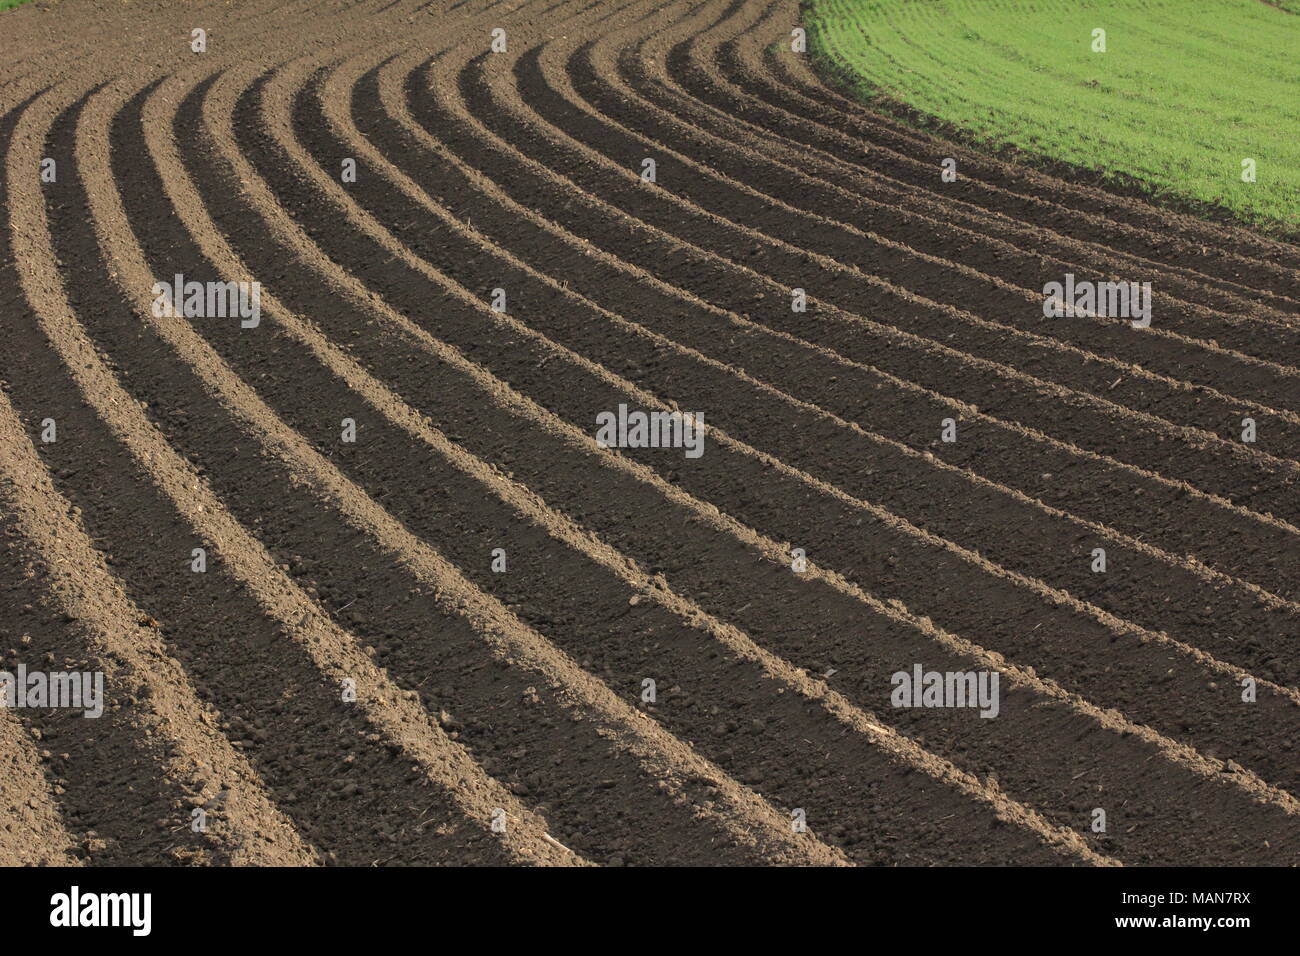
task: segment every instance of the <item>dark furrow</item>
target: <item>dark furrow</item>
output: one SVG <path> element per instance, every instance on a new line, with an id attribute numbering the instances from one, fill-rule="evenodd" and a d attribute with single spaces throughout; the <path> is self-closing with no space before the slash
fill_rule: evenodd
<path id="1" fill-rule="evenodd" d="M 311 210 L 319 209 L 319 200 L 302 195 L 299 179 L 279 171 L 277 192 L 298 216 L 310 220 Z M 364 274 L 366 263 L 378 263 L 386 257 L 381 249 L 344 251 L 340 249 L 332 254 L 334 259 L 352 264 Z M 391 274 L 391 263 L 385 263 L 385 271 L 390 275 L 383 287 L 384 295 L 393 297 L 399 308 L 409 309 L 415 315 L 427 311 L 418 306 L 400 301 L 401 287 L 407 282 L 399 283 L 395 289 Z M 430 247 L 437 248 L 447 245 L 450 240 L 440 241 L 436 232 L 430 232 L 428 225 L 420 224 L 420 242 Z M 303 119 L 299 126 L 300 135 L 318 135 L 324 124 L 320 117 Z M 283 157 L 266 160 L 262 172 L 271 179 L 277 180 L 277 170 L 282 170 L 285 164 Z M 330 237 L 319 224 L 304 220 L 305 225 L 329 252 Z M 376 188 L 372 185 L 378 176 L 370 174 L 359 177 L 358 185 L 348 191 L 357 193 L 368 193 Z M 441 317 L 438 334 L 446 335 L 447 310 L 440 306 L 438 312 Z M 328 170 L 336 164 L 328 154 L 317 153 L 323 168 Z M 257 152 L 250 144 L 245 143 L 245 150 L 256 159 Z M 380 216 L 386 221 L 392 221 L 396 217 L 386 212 Z M 246 130 L 252 123 L 245 121 L 239 125 Z M 461 436 L 461 429 L 455 429 L 451 433 Z M 410 216 L 409 210 L 402 214 L 402 219 Z M 493 341 L 499 340 L 499 334 L 494 332 Z M 329 220 L 329 215 L 322 215 L 322 219 Z M 427 302 L 427 294 L 422 298 Z"/>
<path id="2" fill-rule="evenodd" d="M 329 860 L 366 866 L 391 849 L 387 835 L 400 833 L 410 859 L 430 863 L 466 860 L 464 850 L 500 864 L 509 859 L 459 821 L 444 797 L 385 749 L 366 743 L 370 728 L 296 646 L 213 557 L 205 574 L 190 571 L 192 547 L 212 548 L 212 543 L 201 539 L 94 416 L 83 412 L 84 420 L 69 423 L 58 460 L 52 462 L 65 494 L 79 507 L 90 532 L 110 554 L 128 594 L 158 625 L 161 637 L 223 719 L 222 728 L 261 773 L 277 803 Z M 210 417 L 210 402 L 181 401 L 147 392 L 149 379 L 129 357 L 138 351 L 159 357 L 169 375 L 177 372 L 165 346 L 147 332 L 111 278 L 87 220 L 84 190 L 75 164 L 65 163 L 48 205 L 58 258 L 65 264 L 69 295 L 92 336 L 164 433 L 204 435 L 227 455 L 233 430 Z M 82 405 L 49 348 L 22 341 L 10 371 L 32 429 L 49 408 L 73 410 Z M 411 805 L 433 808 L 439 828 L 414 830 L 407 810 Z M 50 148 L 71 156 L 72 119 L 68 117 L 54 129 Z M 247 483 L 228 500 L 249 499 L 268 512 L 277 500 L 258 494 L 258 483 Z M 119 139 L 115 145 L 137 161 L 140 149 Z M 139 182 L 138 164 L 121 182 Z"/>
<path id="3" fill-rule="evenodd" d="M 503 183 L 512 182 L 527 182 L 521 175 L 519 168 L 511 168 L 511 172 L 505 177 L 503 173 L 496 177 Z M 448 122 L 446 117 L 438 116 L 438 123 L 439 129 L 446 129 Z M 528 190 L 528 194 L 536 204 L 538 194 L 536 190 Z M 625 290 L 619 290 L 624 292 L 624 300 L 625 298 Z M 521 228 L 521 226 L 515 226 L 515 228 Z M 550 251 L 546 255 L 552 255 Z M 395 146 L 385 148 L 395 148 Z M 418 172 L 415 176 L 419 176 Z"/>
<path id="4" fill-rule="evenodd" d="M 31 415 L 22 421 L 9 398 L 4 403 L 7 487 L 6 534 L 18 534 L 5 575 L 28 572 L 6 586 L 4 626 L 14 640 L 4 661 L 38 670 L 97 671 L 104 675 L 104 715 L 87 721 L 78 710 L 23 710 L 22 715 L 40 741 L 61 809 L 77 839 L 76 856 L 95 863 L 129 865 L 215 862 L 305 864 L 313 859 L 284 819 L 270 808 L 260 780 L 207 724 L 212 714 L 151 630 L 157 624 L 122 593 L 120 580 L 108 570 L 115 558 L 92 545 L 82 509 L 59 493 L 51 479 L 67 480 L 110 463 L 116 451 L 96 455 L 93 435 L 101 425 L 58 363 L 40 361 L 52 353 L 28 301 L 11 237 L 27 231 L 40 191 L 28 184 L 23 198 L 10 190 L 19 175 L 36 175 L 29 148 L 24 162 L 13 159 L 15 125 L 33 98 L 7 115 L 2 133 L 6 170 L 0 189 L 0 307 L 16 324 L 0 372 L 4 390 L 36 405 Z M 38 107 L 25 146 L 50 132 L 66 134 L 86 99 L 74 91 Z M 60 430 L 55 441 L 22 450 L 20 444 L 41 433 L 50 417 Z M 212 813 L 207 831 L 193 830 L 192 810 L 204 806 Z M 30 391 L 26 375 L 33 364 L 46 373 L 39 383 L 50 390 Z M 54 212 L 65 197 L 49 186 L 44 199 Z"/>
<path id="5" fill-rule="evenodd" d="M 852 858 L 877 862 L 892 859 L 892 845 L 938 840 L 937 855 L 950 838 L 923 831 L 906 840 L 897 830 L 914 827 L 904 806 L 883 813 L 873 792 L 848 786 L 848 780 L 897 778 L 888 761 L 859 740 L 844 739 L 793 695 L 781 695 L 751 667 L 690 632 L 683 621 L 639 597 L 588 557 L 558 545 L 546 528 L 521 522 L 519 514 L 484 497 L 480 485 L 426 449 L 411 448 L 409 437 L 373 413 L 365 421 L 366 453 L 339 460 L 339 466 L 423 538 L 439 541 L 472 582 L 499 595 L 528 623 L 579 660 L 603 659 L 594 669 L 629 702 L 638 701 L 643 678 L 652 677 L 677 688 L 661 706 L 652 709 L 657 720 L 742 780 L 764 782 L 762 792 L 788 807 L 810 805 L 835 810 L 835 827 L 872 817 L 880 829 L 845 831 L 841 843 Z M 326 395 L 343 404 L 356 399 L 346 388 L 287 351 L 260 357 L 259 388 L 284 416 L 308 434 L 330 428 L 319 422 L 319 406 Z M 230 195 L 231 172 L 203 161 L 204 150 L 185 154 L 216 220 L 247 261 L 290 261 L 258 224 L 254 208 L 218 199 Z M 329 332 L 356 352 L 362 348 L 358 333 L 391 351 L 395 343 L 360 331 L 370 324 L 363 316 L 342 314 L 335 297 L 306 267 L 296 264 L 275 282 L 278 296 L 302 315 L 330 316 Z M 733 737 L 717 721 L 717 713 L 763 714 L 764 731 Z M 378 367 L 417 370 L 425 386 L 447 395 L 435 368 L 391 360 Z M 503 577 L 490 571 L 492 546 L 507 546 L 510 572 Z M 812 754 L 794 745 L 811 737 L 821 742 Z M 828 765 L 858 767 L 847 777 L 828 772 Z M 711 708 L 696 700 L 702 687 L 710 688 Z M 191 101 L 180 114 L 184 123 L 197 106 Z M 178 131 L 179 141 L 193 140 L 193 130 Z M 423 477 L 412 487 L 406 468 Z M 466 407 L 473 416 L 484 396 Z M 517 424 L 507 438 L 521 441 Z M 338 261 L 354 262 L 355 254 L 342 254 Z M 232 365 L 249 360 L 231 355 Z"/>
<path id="6" fill-rule="evenodd" d="M 854 102 L 787 48 L 795 0 L 357 0 L 131 5 L 71 0 L 71 31 L 30 7 L 9 13 L 0 47 L 0 311 L 17 322 L 0 365 L 1 670 L 14 661 L 105 671 L 109 710 L 98 722 L 44 710 L 0 715 L 0 740 L 11 750 L 0 862 L 255 864 L 1140 865 L 1293 863 L 1300 835 L 1300 665 L 1289 651 L 1300 615 L 1300 367 L 1300 248 L 1244 229 L 1193 220 L 1057 164 L 1049 174 L 1010 165 Z M 1154 329 L 1089 319 L 1041 321 L 1040 285 L 1065 273 L 1153 281 Z M 261 320 L 158 317 L 150 285 L 174 276 L 261 283 Z M 595 416 L 621 408 L 703 412 L 704 456 L 597 442 Z M 895 707 L 895 674 L 914 669 L 999 676 L 996 720 L 968 707 Z M 38 182 L 42 156 L 58 159 L 58 183 Z M 957 183 L 936 177 L 942 155 L 958 159 Z M 207 29 L 210 50 L 190 52 L 191 27 Z M 47 417 L 58 418 L 59 442 L 35 439 Z M 490 52 L 492 28 L 507 28 L 509 52 Z M 639 181 L 642 157 L 657 159 L 657 184 Z M 1239 440 L 1244 416 L 1259 422 L 1258 443 Z M 189 829 L 192 808 L 208 810 L 208 832 Z M 192 548 L 206 547 L 207 571 L 191 572 Z M 808 291 L 806 312 L 790 309 L 793 286 Z"/>
<path id="7" fill-rule="evenodd" d="M 722 38 L 747 29 L 732 17 L 723 17 L 707 30 L 689 30 L 680 24 L 673 30 L 656 31 L 618 49 L 619 77 L 637 93 L 698 133 L 708 131 L 743 146 L 747 157 L 777 159 L 786 168 L 795 168 L 816 187 L 862 207 L 863 216 L 845 219 L 846 209 L 830 204 L 825 215 L 901 239 L 920 250 L 968 261 L 961 237 L 976 236 L 988 249 L 976 258 L 979 270 L 1025 288 L 1036 288 L 1025 268 L 1041 268 L 1040 256 L 1052 255 L 1053 268 L 1038 278 L 1059 279 L 1065 273 L 1142 277 L 1152 280 L 1157 312 L 1163 317 L 1162 297 L 1173 300 L 1180 310 L 1192 304 L 1190 333 L 1213 338 L 1224 332 L 1236 337 L 1215 340 L 1248 353 L 1260 347 L 1250 332 L 1300 337 L 1300 325 L 1294 321 L 1300 304 L 1278 299 L 1265 306 L 1271 296 L 1212 282 L 1189 271 L 1065 237 L 1046 229 L 1028 229 L 985 210 L 898 183 L 818 151 L 792 129 L 787 115 L 767 108 L 728 83 L 718 72 L 719 47 L 737 41 Z M 926 246 L 927 230 L 952 235 L 954 253 Z M 739 160 L 713 148 L 708 154 L 733 163 Z M 1270 358 L 1278 353 L 1265 350 L 1262 357 Z"/>
<path id="8" fill-rule="evenodd" d="M 1206 432 L 1180 427 L 1166 428 L 1162 441 L 1151 447 L 1148 419 L 1124 415 L 1104 435 L 1104 440 L 1081 431 L 1065 431 L 1071 420 L 1041 429 L 1158 472 L 1183 478 L 1210 491 L 1225 489 L 1224 471 L 1240 486 L 1252 491 L 1235 495 L 1247 507 L 1284 516 L 1294 510 L 1294 464 L 1247 452 L 1246 446 L 1210 439 Z M 734 248 L 737 240 L 728 241 L 720 234 L 727 229 L 719 221 L 695 219 L 685 231 L 683 209 L 666 202 L 657 190 L 649 190 L 613 170 L 600 170 L 568 142 L 561 144 L 546 138 L 532 147 L 550 168 L 560 171 L 569 179 L 635 218 L 647 221 L 680 239 L 684 236 L 715 250 Z M 473 67 L 461 80 L 467 100 L 492 132 L 509 142 L 520 136 L 518 120 L 501 117 L 486 85 L 478 85 Z M 803 282 L 798 271 L 772 269 L 770 261 L 753 261 L 761 256 L 760 244 L 741 235 L 747 267 L 785 282 L 787 291 Z M 716 306 L 743 314 L 758 307 L 764 312 L 789 309 L 786 297 L 760 303 L 753 295 L 738 296 L 733 292 L 729 297 L 700 295 Z M 953 319 L 961 314 L 923 307 L 910 310 L 936 328 L 929 334 L 939 341 L 952 335 Z M 1099 380 L 1095 390 L 1101 395 L 1125 377 L 1124 366 L 1090 373 Z M 1016 365 L 1035 371 L 1055 354 L 1049 347 L 1029 358 L 1016 357 Z M 979 333 L 996 349 L 995 355 L 1005 355 L 1011 346 L 1006 337 L 991 330 Z M 1109 401 L 1071 395 L 1075 403 L 1109 406 Z M 1281 430 L 1285 441 L 1287 423 L 1268 419 L 1267 427 Z M 817 289 L 822 300 L 837 301 L 824 284 Z M 679 246 L 667 261 L 672 263 L 690 252 Z M 1219 423 L 1219 428 L 1239 427 L 1238 416 Z M 1045 385 L 1031 383 L 1029 388 L 1021 387 L 1021 396 Z M 1015 419 L 1010 405 L 1002 410 L 1004 417 Z M 1135 421 L 1144 426 L 1140 432 L 1132 426 Z"/>
<path id="9" fill-rule="evenodd" d="M 321 512 L 320 504 L 294 488 L 293 478 L 249 440 L 250 451 L 231 454 L 229 436 L 244 431 L 238 423 L 209 409 L 202 429 L 169 430 L 173 443 L 204 466 L 215 489 L 231 497 L 231 512 L 257 531 L 275 556 L 337 613 L 350 604 L 357 609 L 347 616 L 407 693 L 419 695 L 434 713 L 444 710 L 461 743 L 486 756 L 497 775 L 528 802 L 545 802 L 556 837 L 575 850 L 594 852 L 602 861 L 621 857 L 639 862 L 740 862 L 748 858 L 705 820 L 690 826 L 689 806 L 643 799 L 656 788 L 624 755 L 610 753 L 595 721 L 586 720 L 534 674 L 493 659 L 472 626 L 447 614 L 381 547 Z M 304 389 L 303 378 L 281 378 L 280 369 L 303 370 L 291 339 L 276 330 L 275 317 L 267 315 L 264 336 L 251 336 L 236 324 L 195 326 L 218 353 L 257 385 L 260 394 L 310 396 L 308 439 L 346 471 L 356 467 L 339 443 L 337 418 L 358 410 L 355 397 L 340 395 L 337 415 L 322 416 L 319 389 Z M 143 252 L 163 276 L 178 262 L 205 274 L 216 274 L 180 223 L 150 203 L 164 189 L 152 165 L 137 166 L 134 185 L 122 191 L 132 223 L 139 223 Z M 148 390 L 163 405 L 195 408 L 203 399 L 202 388 L 162 366 L 149 371 Z M 139 117 L 124 113 L 119 133 L 123 146 L 140 136 Z M 637 835 L 651 830 L 660 836 L 653 846 L 642 847 Z M 259 495 L 237 494 L 257 474 Z M 581 781 L 568 778 L 575 761 L 583 768 Z M 427 642 L 431 622 L 439 640 Z M 137 370 L 133 380 L 141 382 L 147 372 Z M 393 807 L 406 815 L 409 803 Z M 435 676 L 441 686 L 426 686 Z M 125 163 L 125 148 L 116 155 Z"/>
<path id="10" fill-rule="evenodd" d="M 1026 263 L 1021 273 L 1036 274 L 1038 279 L 1014 286 L 978 271 L 984 260 L 1015 254 L 1010 248 L 980 250 L 977 239 L 921 229 L 934 249 L 928 253 L 842 224 L 824 215 L 846 206 L 845 199 L 753 156 L 741 164 L 737 147 L 721 148 L 677 122 L 667 123 L 633 100 L 617 97 L 600 75 L 613 69 L 591 63 L 596 41 L 590 41 L 571 54 L 568 65 L 576 91 L 598 114 L 569 111 L 550 118 L 582 142 L 591 143 L 623 169 L 638 169 L 642 156 L 656 154 L 660 187 L 720 216 L 846 266 L 887 277 L 901 289 L 1015 328 L 1040 332 L 1059 341 L 1132 362 L 1134 333 L 1127 322 L 1105 319 L 1043 320 L 1043 296 L 1037 290 L 1045 278 L 1063 279 L 1065 269 L 1038 256 Z M 1155 297 L 1152 326 L 1141 351 L 1143 366 L 1208 386 L 1230 381 L 1237 395 L 1294 412 L 1300 394 L 1296 369 L 1251 356 L 1250 361 L 1208 342 L 1204 324 L 1191 324 L 1176 303 Z M 1268 338 L 1294 339 L 1294 334 L 1279 326 L 1264 326 L 1234 343 L 1268 351 Z M 521 59 L 520 83 L 525 87 L 542 74 L 528 72 L 529 56 Z M 693 156 L 692 139 L 705 139 L 702 161 Z M 1231 329 L 1211 327 L 1217 337 L 1232 339 Z M 672 144 L 672 155 L 661 144 Z"/>
<path id="11" fill-rule="evenodd" d="M 431 413 L 435 410 L 448 405 L 459 407 L 475 408 L 482 402 L 452 400 L 445 385 L 436 380 L 431 382 L 427 362 L 417 366 L 414 362 L 408 366 L 414 370 L 418 368 L 419 373 L 415 380 L 422 391 L 431 390 L 441 397 L 439 401 L 431 403 L 427 406 Z M 345 253 L 340 252 L 335 256 L 339 261 L 358 262 L 373 261 L 373 257 L 359 251 Z M 470 431 L 489 431 L 494 434 L 505 432 L 505 439 L 510 442 L 510 429 L 493 428 L 484 429 L 482 425 L 475 424 L 463 430 Z M 321 128 L 323 121 L 320 117 L 304 119 L 299 130 L 306 129 L 316 130 Z M 405 367 L 407 363 L 395 362 L 390 359 L 382 365 L 386 375 L 392 375 L 391 369 Z M 267 171 L 284 168 L 285 164 L 283 156 L 280 161 L 272 163 L 268 160 Z M 551 616 L 547 608 L 541 607 L 534 612 L 547 618 Z M 316 285 L 309 281 L 303 284 L 308 295 Z M 393 346 L 392 342 L 385 342 L 384 349 L 391 357 Z M 252 235 L 261 235 L 266 231 L 253 226 Z M 310 205 L 320 206 L 318 202 L 313 204 L 303 200 L 300 204 L 304 209 Z M 347 341 L 349 336 L 341 333 L 338 338 Z M 373 178 L 369 175 L 364 175 L 364 181 L 368 183 Z M 485 578 L 490 576 L 485 567 L 482 572 Z M 569 620 L 565 622 L 567 627 L 573 627 L 573 622 Z M 325 161 L 324 168 L 330 168 L 333 164 Z M 550 621 L 545 620 L 538 624 L 539 628 Z M 285 256 L 279 255 L 276 260 L 283 261 Z M 318 307 L 311 311 L 318 313 L 322 310 Z M 241 128 L 248 128 L 248 124 L 241 124 Z M 371 171 L 367 168 L 362 167 L 367 174 Z M 445 308 L 439 308 L 440 312 L 445 314 Z M 214 195 L 222 190 L 214 189 Z M 330 313 L 337 312 L 337 308 L 333 308 Z M 558 633 L 554 639 L 562 639 Z M 272 256 L 273 252 L 268 252 L 264 254 Z M 478 415 L 477 410 L 470 414 Z M 463 429 L 456 429 L 458 434 Z M 249 149 L 250 154 L 255 151 Z M 232 223 L 238 220 L 232 219 Z M 658 653 L 663 654 L 661 649 Z"/>
<path id="12" fill-rule="evenodd" d="M 358 123 L 425 189 L 461 217 L 472 217 L 480 229 L 501 238 L 536 233 L 538 240 L 524 244 L 523 255 L 539 250 L 535 266 L 565 277 L 567 286 L 654 329 L 756 374 L 771 370 L 770 379 L 781 383 L 793 394 L 806 395 L 811 391 L 830 409 L 870 425 L 883 416 L 899 439 L 926 452 L 955 460 L 959 464 L 1004 462 L 995 471 L 1013 470 L 1031 493 L 1054 497 L 1082 480 L 1062 454 L 1046 462 L 1019 464 L 1025 452 L 1023 438 L 1010 433 L 1006 445 L 995 445 L 992 436 L 981 432 L 980 440 L 946 447 L 933 441 L 937 424 L 945 415 L 962 412 L 930 406 L 929 415 L 918 409 L 909 395 L 902 407 L 891 407 L 897 392 L 867 404 L 860 396 L 880 393 L 885 384 L 828 362 L 826 356 L 806 353 L 793 365 L 768 342 L 733 325 L 723 326 L 726 336 L 717 336 L 717 329 L 699 325 L 698 310 L 612 268 L 595 255 L 555 243 L 518 212 L 477 210 L 473 204 L 478 185 L 433 157 L 413 151 L 401 131 L 372 111 L 358 111 Z M 1215 509 L 1201 509 L 1196 513 L 1201 521 L 1210 516 L 1209 528 L 1188 532 L 1185 512 L 1171 526 L 1182 529 L 1181 555 L 1193 538 L 1201 545 L 1215 533 L 1240 534 L 1254 552 L 1252 529 L 1228 520 Z M 564 200 L 543 201 L 541 191 L 533 188 L 535 175 L 515 168 L 508 175 L 490 170 L 501 182 L 524 184 L 532 208 L 565 216 Z M 1161 515 L 1158 503 L 1152 508 L 1153 487 L 1138 485 L 1136 494 L 1145 496 L 1146 509 L 1131 500 L 1125 527 L 1141 534 L 1152 534 L 1152 517 Z M 1124 492 L 1105 474 L 1081 493 L 1085 512 L 1095 512 L 1099 502 L 1112 502 Z M 1084 590 L 1088 598 L 1114 608 L 1112 589 L 1101 587 L 1095 577 L 1072 578 L 1071 588 Z M 1292 629 L 1284 626 L 1275 604 L 1260 606 L 1252 619 L 1267 632 L 1283 628 L 1286 644 Z M 1057 563 L 1089 529 L 1078 523 L 1064 524 L 1053 563 Z M 1148 595 L 1135 595 L 1119 613 L 1150 619 L 1152 610 Z M 447 131 L 454 120 L 448 113 L 430 113 L 432 122 L 450 142 L 456 136 Z M 1175 576 L 1195 592 L 1205 584 L 1185 570 Z M 1144 564 L 1150 556 L 1139 557 L 1121 544 L 1122 563 Z M 1174 488 L 1166 495 L 1171 507 L 1180 508 L 1186 489 Z M 568 217 L 590 221 L 584 207 L 569 209 Z M 1179 632 L 1192 621 L 1161 621 Z M 1049 467 L 1058 481 L 1042 480 Z M 1108 520 L 1116 505 L 1110 504 L 1101 520 Z M 822 384 L 827 380 L 839 380 L 832 390 Z M 974 451 L 952 453 L 953 446 Z M 1221 642 L 1219 647 L 1241 651 Z M 759 340 L 746 349 L 746 340 Z M 1252 594 L 1246 604 L 1258 603 Z M 1154 613 L 1168 614 L 1165 606 Z"/>

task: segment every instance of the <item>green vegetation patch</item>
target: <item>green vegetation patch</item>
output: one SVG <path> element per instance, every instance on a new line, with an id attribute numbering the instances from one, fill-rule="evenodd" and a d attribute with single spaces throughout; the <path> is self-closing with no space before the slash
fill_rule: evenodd
<path id="1" fill-rule="evenodd" d="M 1156 195 L 1225 209 L 1249 223 L 1294 232 L 1300 225 L 1300 16 L 1282 7 L 1300 8 L 1296 0 L 1131 0 L 806 0 L 805 18 L 812 54 L 867 98 L 885 98 L 974 135 L 981 141 L 1092 169 L 1117 180 L 1137 181 Z"/>

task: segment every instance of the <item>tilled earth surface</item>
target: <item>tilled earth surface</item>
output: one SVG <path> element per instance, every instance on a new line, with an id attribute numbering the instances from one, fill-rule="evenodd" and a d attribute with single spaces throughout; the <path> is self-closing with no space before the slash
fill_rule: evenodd
<path id="1" fill-rule="evenodd" d="M 41 707 L 0 709 L 0 861 L 108 864 L 1296 864 L 1300 845 L 1300 367 L 1300 248 L 995 160 L 909 129 L 839 95 L 790 46 L 800 11 L 793 0 L 119 3 L 69 1 L 22 6 L 0 19 L 0 544 L 0 670 L 102 671 L 104 716 Z M 1043 285 L 1065 277 L 1152 282 L 1151 328 L 1108 317 L 1043 318 Z M 595 440 L 597 415 L 619 408 L 702 412 L 706 450 L 606 447 Z M 186 280 L 261 282 L 261 322 L 155 316 L 153 283 Z M 997 673 L 1000 708 L 892 706 L 893 674 L 923 671 Z"/>

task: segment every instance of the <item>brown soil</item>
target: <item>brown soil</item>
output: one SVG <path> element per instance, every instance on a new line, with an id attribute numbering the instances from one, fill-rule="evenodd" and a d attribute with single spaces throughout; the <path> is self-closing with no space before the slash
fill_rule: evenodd
<path id="1" fill-rule="evenodd" d="M 848 100 L 787 47 L 797 0 L 561 0 L 175 3 L 62 0 L 3 13 L 0 88 L 0 503 L 0 669 L 103 670 L 105 716 L 29 708 L 0 713 L 0 864 L 1195 864 L 1295 864 L 1300 841 L 1300 366 L 1300 248 L 1231 226 L 1202 222 L 1068 175 L 1017 167 Z M 1153 283 L 1152 328 L 1106 318 L 1043 319 L 1041 287 L 1067 274 Z M 706 450 L 606 448 L 594 442 L 596 414 L 619 407 L 703 412 Z M 188 279 L 261 282 L 262 320 L 154 317 L 152 287 L 180 272 Z M 1002 709 L 891 707 L 892 673 L 996 670 Z M 190 52 L 193 28 L 207 30 L 208 52 Z M 942 158 L 956 158 L 959 180 L 941 182 Z M 807 312 L 791 312 L 791 288 L 807 290 Z M 1258 441 L 1241 441 L 1242 418 L 1256 419 Z"/>

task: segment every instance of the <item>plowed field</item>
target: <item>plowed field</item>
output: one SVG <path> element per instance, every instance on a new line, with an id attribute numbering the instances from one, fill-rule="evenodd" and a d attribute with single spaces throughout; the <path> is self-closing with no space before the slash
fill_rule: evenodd
<path id="1" fill-rule="evenodd" d="M 794 0 L 115 2 L 31 3 L 0 15 L 0 515 L 0 668 L 103 673 L 104 715 L 37 707 L 0 709 L 0 861 L 107 864 L 1126 864 L 1296 864 L 1300 840 L 1300 248 L 1004 162 L 920 133 L 843 96 L 789 47 L 801 14 Z M 1151 327 L 1105 317 L 1044 318 L 1042 287 L 1066 275 L 1152 282 Z M 618 409 L 701 413 L 704 453 L 598 443 L 596 417 Z M 260 320 L 157 315 L 155 283 L 260 282 Z M 894 707 L 894 674 L 927 671 L 998 675 L 997 716 L 969 706 Z"/>

